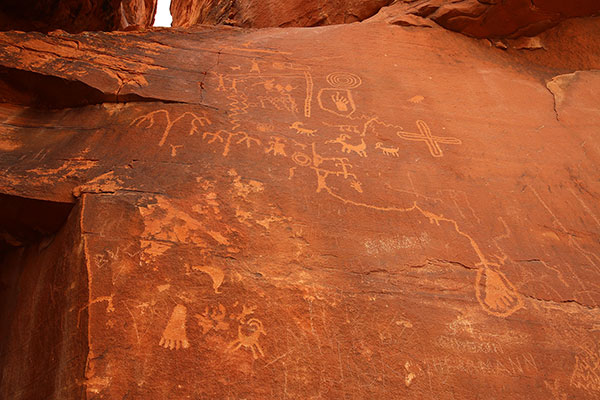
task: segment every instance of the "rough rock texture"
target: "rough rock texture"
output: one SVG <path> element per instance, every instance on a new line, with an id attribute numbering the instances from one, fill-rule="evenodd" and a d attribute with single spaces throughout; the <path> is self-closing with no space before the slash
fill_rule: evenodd
<path id="1" fill-rule="evenodd" d="M 121 3 L 119 13 L 121 17 L 118 28 L 121 29 L 138 29 L 153 26 L 154 22 L 154 17 L 156 12 L 157 2 L 156 0 L 122 0 Z"/>
<path id="2" fill-rule="evenodd" d="M 400 1 L 386 0 L 338 0 L 334 1 L 314 0 L 290 0 L 286 1 L 264 0 L 172 0 L 171 9 L 174 27 L 189 27 L 196 24 L 223 24 L 246 27 L 277 27 L 326 25 L 347 23 L 364 20 L 374 15 L 382 7 L 393 4 L 392 8 L 397 18 L 414 20 L 415 16 L 428 18 L 448 29 L 479 38 L 534 36 L 568 18 L 590 16 L 600 13 L 600 3 L 595 0 L 485 0 L 404 0 Z"/>
<path id="3" fill-rule="evenodd" d="M 220 0 L 171 0 L 171 12 L 173 19 L 172 27 L 189 27 L 196 24 L 223 24 L 247 27 L 294 27 L 339 24 L 360 21 L 372 16 L 382 7 L 391 4 L 394 0 L 289 0 L 285 1 L 273 0 L 248 0 L 242 1 Z"/>
<path id="4" fill-rule="evenodd" d="M 589 16 L 600 13 L 600 3 L 594 0 L 459 0 L 405 0 L 398 3 L 398 8 L 404 8 L 407 13 L 430 18 L 445 28 L 479 38 L 488 37 L 507 37 L 534 36 L 568 18 Z"/>
<path id="5" fill-rule="evenodd" d="M 73 33 L 85 31 L 107 31 L 138 27 L 138 28 L 152 26 L 156 7 L 156 0 L 89 0 L 85 1 L 71 0 L 3 0 L 0 4 L 0 31 L 13 30 L 49 32 L 58 29 Z"/>
<path id="6" fill-rule="evenodd" d="M 570 20 L 526 42 L 476 40 L 441 28 L 422 17 L 386 11 L 362 23 L 324 27 L 248 30 L 226 27 L 112 33 L 54 34 L 11 32 L 0 33 L 0 188 L 2 205 L 21 200 L 21 210 L 59 210 L 56 218 L 16 224 L 7 212 L 0 220 L 13 222 L 3 227 L 0 320 L 2 330 L 0 398 L 168 399 L 444 399 L 597 398 L 600 394 L 600 182 L 599 177 L 600 19 Z"/>

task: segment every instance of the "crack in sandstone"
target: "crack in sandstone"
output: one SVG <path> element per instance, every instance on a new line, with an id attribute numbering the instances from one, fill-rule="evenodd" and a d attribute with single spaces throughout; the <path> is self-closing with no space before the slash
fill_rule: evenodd
<path id="1" fill-rule="evenodd" d="M 531 295 L 521 293 L 522 296 L 535 301 L 546 303 L 550 303 L 559 306 L 566 304 L 571 304 L 590 310 L 596 310 L 600 309 L 600 306 L 594 306 L 583 304 L 578 301 L 574 299 L 561 300 L 545 299 L 541 298 Z"/>

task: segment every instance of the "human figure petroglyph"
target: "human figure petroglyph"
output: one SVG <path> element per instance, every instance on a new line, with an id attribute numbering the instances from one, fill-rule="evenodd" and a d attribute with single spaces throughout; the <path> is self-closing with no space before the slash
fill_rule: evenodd
<path id="1" fill-rule="evenodd" d="M 227 350 L 230 352 L 236 351 L 242 347 L 251 350 L 253 358 L 257 360 L 260 356 L 264 357 L 264 353 L 259 343 L 259 339 L 261 335 L 266 335 L 262 322 L 256 318 L 251 318 L 243 325 L 244 329 L 243 330 L 242 325 L 238 326 L 238 338 L 230 343 Z"/>
<path id="2" fill-rule="evenodd" d="M 225 91 L 227 91 L 224 80 L 224 74 L 213 72 L 217 77 L 218 79 L 218 85 L 216 91 L 220 92 Z"/>
<path id="3" fill-rule="evenodd" d="M 229 153 L 231 144 L 233 138 L 237 136 L 241 136 L 241 138 L 233 142 L 238 145 L 242 144 L 246 144 L 246 148 L 250 148 L 253 143 L 257 146 L 261 145 L 260 139 L 252 137 L 243 131 L 232 132 L 225 130 L 220 130 L 215 132 L 205 131 L 202 136 L 203 140 L 210 138 L 207 143 L 211 144 L 217 141 L 224 144 L 223 152 L 222 155 L 226 157 Z M 227 139 L 224 139 L 223 135 L 227 135 Z"/>
<path id="4" fill-rule="evenodd" d="M 260 139 L 252 137 L 245 132 L 241 131 L 238 132 L 236 132 L 236 136 L 237 135 L 243 136 L 238 141 L 237 139 L 236 144 L 240 144 L 245 143 L 247 148 L 250 148 L 252 143 L 254 143 L 258 146 L 262 145 Z"/>
<path id="5" fill-rule="evenodd" d="M 399 149 L 400 148 L 388 147 L 384 147 L 382 142 L 378 142 L 375 144 L 375 148 L 380 149 L 384 155 L 389 156 L 398 157 Z"/>
<path id="6" fill-rule="evenodd" d="M 342 152 L 349 153 L 353 152 L 357 154 L 361 157 L 367 157 L 366 150 L 366 144 L 363 138 L 361 138 L 361 143 L 357 145 L 353 145 L 346 142 L 346 140 L 351 139 L 350 135 L 345 134 L 341 134 L 334 140 L 329 140 L 325 142 L 326 144 L 331 143 L 338 143 L 342 145 Z"/>
<path id="7" fill-rule="evenodd" d="M 165 329 L 164 330 L 160 340 L 159 345 L 165 348 L 179 350 L 180 348 L 187 349 L 190 345 L 187 336 L 186 330 L 187 308 L 181 304 L 177 304 L 174 309 Z"/>
<path id="8" fill-rule="evenodd" d="M 274 156 L 288 156 L 285 152 L 285 144 L 284 142 L 285 140 L 279 137 L 275 136 L 271 136 L 272 140 L 267 143 L 269 143 L 269 147 L 265 149 L 265 154 L 268 154 L 272 152 Z"/>
<path id="9" fill-rule="evenodd" d="M 254 72 L 260 74 L 261 72 L 260 68 L 256 59 L 252 59 L 251 62 L 252 63 L 250 71 L 251 73 Z"/>

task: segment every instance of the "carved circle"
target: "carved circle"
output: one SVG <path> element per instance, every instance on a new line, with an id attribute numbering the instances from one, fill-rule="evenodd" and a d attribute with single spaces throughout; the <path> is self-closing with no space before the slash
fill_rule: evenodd
<path id="1" fill-rule="evenodd" d="M 298 165 L 305 167 L 310 165 L 311 161 L 310 157 L 307 155 L 303 153 L 299 152 L 295 152 L 292 156 L 292 160 Z"/>
<path id="2" fill-rule="evenodd" d="M 359 76 L 351 73 L 343 72 L 333 72 L 326 77 L 327 81 L 332 87 L 342 89 L 352 89 L 358 87 L 362 82 Z"/>

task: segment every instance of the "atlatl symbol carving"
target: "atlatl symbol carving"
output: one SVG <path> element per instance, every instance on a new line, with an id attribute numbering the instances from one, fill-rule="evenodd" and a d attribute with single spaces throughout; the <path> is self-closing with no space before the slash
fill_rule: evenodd
<path id="1" fill-rule="evenodd" d="M 191 117 L 189 136 L 199 132 L 199 127 L 203 127 L 212 123 L 206 116 L 199 116 L 191 112 L 185 112 L 173 120 L 171 120 L 170 113 L 166 110 L 162 109 L 151 112 L 135 119 L 131 122 L 130 126 L 135 125 L 139 127 L 146 123 L 145 128 L 151 128 L 155 123 L 155 117 L 160 114 L 165 115 L 166 125 L 158 145 L 163 146 L 173 126 L 179 121 L 187 116 Z"/>

